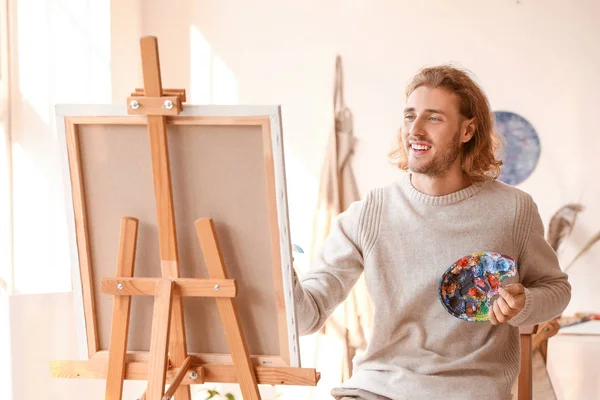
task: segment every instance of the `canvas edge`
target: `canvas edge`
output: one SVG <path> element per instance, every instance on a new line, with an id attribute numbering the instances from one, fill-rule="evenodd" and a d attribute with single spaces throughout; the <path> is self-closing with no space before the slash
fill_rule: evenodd
<path id="1" fill-rule="evenodd" d="M 83 289 L 81 281 L 80 263 L 78 251 L 76 235 L 75 216 L 73 202 L 72 187 L 67 145 L 65 115 L 61 114 L 69 109 L 61 110 L 56 106 L 56 119 L 57 135 L 60 151 L 59 153 L 63 186 L 63 191 L 68 240 L 69 256 L 71 267 L 71 288 L 73 299 L 73 307 L 75 315 L 76 334 L 78 345 L 77 354 L 81 360 L 89 359 L 89 350 L 87 340 L 87 334 L 83 296 Z"/>
<path id="2" fill-rule="evenodd" d="M 275 169 L 276 199 L 280 237 L 280 246 L 282 266 L 282 277 L 288 328 L 289 362 L 291 367 L 301 367 L 300 360 L 299 341 L 293 292 L 293 283 L 291 241 L 288 204 L 287 199 L 287 186 L 282 128 L 281 107 L 277 106 L 275 112 L 269 116 L 271 128 L 273 157 L 276 167 Z"/>

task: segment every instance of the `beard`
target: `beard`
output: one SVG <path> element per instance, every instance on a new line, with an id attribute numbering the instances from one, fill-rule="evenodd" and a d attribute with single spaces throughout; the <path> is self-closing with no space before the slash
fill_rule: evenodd
<path id="1" fill-rule="evenodd" d="M 432 159 L 428 160 L 424 160 L 414 157 L 408 157 L 408 164 L 409 170 L 415 173 L 426 175 L 432 177 L 441 177 L 447 174 L 452 165 L 461 154 L 460 132 L 457 131 L 448 147 L 444 149 Z M 410 145 L 407 150 L 410 154 Z"/>

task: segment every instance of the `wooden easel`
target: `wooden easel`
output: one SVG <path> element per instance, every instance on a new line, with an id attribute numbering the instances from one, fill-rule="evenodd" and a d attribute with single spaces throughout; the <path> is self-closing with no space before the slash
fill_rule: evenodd
<path id="1" fill-rule="evenodd" d="M 141 40 L 141 47 L 144 89 L 137 89 L 128 100 L 128 114 L 147 115 L 157 215 L 162 278 L 133 278 L 138 224 L 138 220 L 132 217 L 123 217 L 121 225 L 116 277 L 102 280 L 102 291 L 114 297 L 109 354 L 106 378 L 106 399 L 122 399 L 123 380 L 132 375 L 143 373 L 144 366 L 136 365 L 142 371 L 134 371 L 134 366 L 126 361 L 131 296 L 154 296 L 154 304 L 149 357 L 146 368 L 148 387 L 142 398 L 149 400 L 171 399 L 172 395 L 178 400 L 190 400 L 190 384 L 205 383 L 205 366 L 194 362 L 194 357 L 187 354 L 182 298 L 186 296 L 209 297 L 215 298 L 233 361 L 233 377 L 230 366 L 207 365 L 210 378 L 228 382 L 239 382 L 245 400 L 260 399 L 258 383 L 316 385 L 320 375 L 312 369 L 255 367 L 252 363 L 234 300 L 236 293 L 236 282 L 228 277 L 216 236 L 214 222 L 210 219 L 199 219 L 195 224 L 196 232 L 201 245 L 208 271 L 209 279 L 188 279 L 180 277 L 166 126 L 166 117 L 180 114 L 185 97 L 185 89 L 162 89 L 157 38 L 144 36 Z M 165 392 L 166 382 L 170 382 L 170 388 Z M 85 364 L 86 369 L 93 368 L 92 364 Z"/>

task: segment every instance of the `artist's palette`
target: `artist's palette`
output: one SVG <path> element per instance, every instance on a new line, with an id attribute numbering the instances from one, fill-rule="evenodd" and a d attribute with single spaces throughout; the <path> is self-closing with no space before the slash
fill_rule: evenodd
<path id="1" fill-rule="evenodd" d="M 440 280 L 438 289 L 441 302 L 451 315 L 463 320 L 475 322 L 489 321 L 488 312 L 493 303 L 492 299 L 499 294 L 498 289 L 502 286 L 502 282 L 508 278 L 516 276 L 517 270 L 517 264 L 512 258 L 495 252 L 479 252 L 461 258 L 449 267 Z"/>

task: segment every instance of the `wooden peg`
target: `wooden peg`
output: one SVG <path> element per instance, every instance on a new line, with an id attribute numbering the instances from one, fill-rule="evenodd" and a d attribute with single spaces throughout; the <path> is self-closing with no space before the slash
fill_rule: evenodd
<path id="1" fill-rule="evenodd" d="M 183 103 L 187 101 L 186 96 L 186 90 L 184 89 L 162 89 L 162 92 L 163 96 L 175 96 L 179 97 L 181 102 Z M 131 93 L 131 97 L 141 97 L 146 96 L 143 88 L 136 88 L 134 92 Z"/>
<path id="2" fill-rule="evenodd" d="M 128 107 L 128 114 L 133 115 L 148 115 L 171 116 L 178 115 L 182 110 L 182 105 L 178 96 L 164 96 L 162 97 L 130 97 L 127 99 Z"/>

